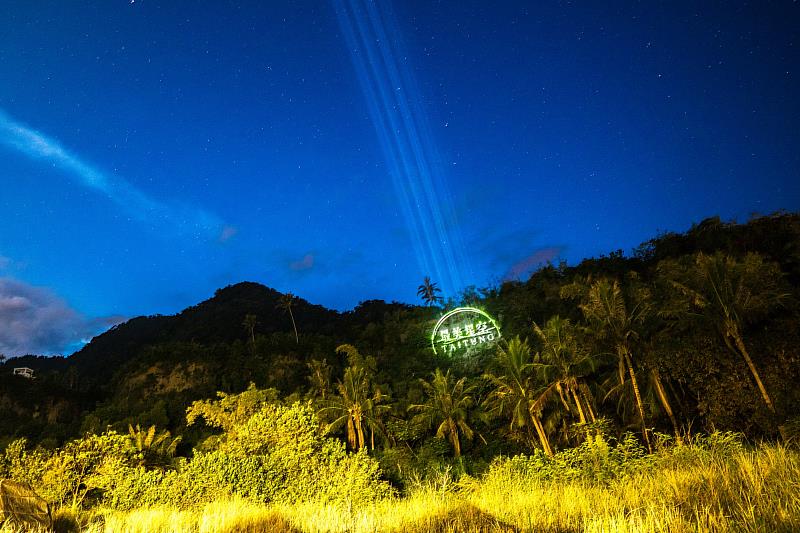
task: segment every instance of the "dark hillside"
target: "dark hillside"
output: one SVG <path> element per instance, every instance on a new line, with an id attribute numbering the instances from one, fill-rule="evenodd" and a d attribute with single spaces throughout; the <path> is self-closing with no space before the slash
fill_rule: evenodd
<path id="1" fill-rule="evenodd" d="M 247 334 L 243 325 L 244 317 L 249 314 L 257 316 L 253 334 L 267 335 L 278 332 L 288 332 L 292 330 L 291 318 L 279 305 L 280 292 L 257 283 L 241 282 L 216 291 L 213 297 L 172 316 L 136 317 L 96 337 L 88 344 L 70 357 L 69 361 L 81 375 L 92 377 L 95 383 L 106 383 L 122 364 L 141 352 L 147 346 L 170 343 L 195 343 L 206 345 L 246 338 Z M 331 334 L 335 329 L 339 316 L 337 312 L 310 303 L 300 298 L 295 298 L 292 309 L 299 329 L 305 333 Z"/>

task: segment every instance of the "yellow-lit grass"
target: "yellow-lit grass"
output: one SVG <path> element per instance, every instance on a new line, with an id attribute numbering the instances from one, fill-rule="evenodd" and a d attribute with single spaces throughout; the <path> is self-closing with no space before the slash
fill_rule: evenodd
<path id="1" fill-rule="evenodd" d="M 469 495 L 469 500 L 493 516 L 527 530 L 582 531 L 777 531 L 800 531 L 800 457 L 782 447 L 766 447 L 755 451 L 740 451 L 727 458 L 712 457 L 689 464 L 677 465 L 633 476 L 606 486 L 576 482 L 563 484 L 490 476 Z"/>
<path id="2" fill-rule="evenodd" d="M 196 532 L 261 531 L 346 532 L 351 533 L 400 532 L 419 533 L 540 531 L 558 533 L 584 531 L 597 532 L 618 531 L 622 532 L 771 531 L 800 531 L 800 454 L 780 446 L 764 446 L 756 449 L 733 452 L 727 455 L 701 454 L 661 458 L 657 468 L 605 484 L 576 481 L 552 482 L 500 472 L 460 484 L 458 488 L 443 490 L 428 486 L 401 498 L 394 498 L 363 507 L 306 503 L 260 506 L 238 499 L 219 501 L 191 511 L 156 509 L 106 514 L 105 532 Z M 104 529 L 94 526 L 97 533 Z"/>
<path id="3" fill-rule="evenodd" d="M 98 533 L 102 531 L 120 533 L 232 533 L 236 532 L 249 533 L 300 533 L 277 509 L 253 504 L 238 498 L 231 498 L 210 503 L 201 508 L 190 510 L 178 510 L 164 507 L 131 511 L 127 513 L 107 513 L 104 526 L 97 526 L 88 530 Z"/>

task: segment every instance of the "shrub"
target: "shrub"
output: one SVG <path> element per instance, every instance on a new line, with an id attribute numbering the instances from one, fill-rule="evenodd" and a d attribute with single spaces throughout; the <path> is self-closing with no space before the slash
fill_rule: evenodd
<path id="1" fill-rule="evenodd" d="M 605 483 L 651 467 L 653 463 L 653 456 L 648 455 L 637 439 L 631 434 L 624 435 L 621 441 L 612 446 L 606 437 L 599 434 L 589 437 L 577 447 L 563 450 L 549 457 L 539 449 L 532 455 L 518 455 L 511 458 L 498 458 L 490 466 L 489 475 L 542 481 L 549 480 L 565 481 L 580 480 Z"/>
<path id="2" fill-rule="evenodd" d="M 218 449 L 207 452 L 198 452 L 189 460 L 178 461 L 177 470 L 164 472 L 118 465 L 107 478 L 105 503 L 113 508 L 124 510 L 142 506 L 169 505 L 180 508 L 194 507 L 227 496 L 238 496 L 257 503 L 311 501 L 352 504 L 364 504 L 389 495 L 391 491 L 387 482 L 382 480 L 378 463 L 364 452 L 348 454 L 340 441 L 320 436 L 318 420 L 309 406 L 297 403 L 290 406 L 265 405 L 256 413 L 221 436 Z"/>
<path id="3" fill-rule="evenodd" d="M 79 507 L 88 496 L 96 500 L 102 496 L 102 491 L 111 484 L 109 474 L 126 468 L 137 460 L 136 454 L 130 447 L 127 438 L 111 430 L 100 435 L 88 434 L 82 438 L 68 442 L 61 448 L 51 452 L 40 447 L 33 450 L 28 450 L 26 441 L 22 439 L 12 442 L 6 449 L 2 457 L 0 472 L 3 476 L 30 484 L 38 494 L 50 502 L 60 506 Z"/>

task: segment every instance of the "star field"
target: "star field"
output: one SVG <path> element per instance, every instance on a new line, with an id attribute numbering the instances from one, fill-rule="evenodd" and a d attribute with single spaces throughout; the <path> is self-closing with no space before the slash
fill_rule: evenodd
<path id="1" fill-rule="evenodd" d="M 100 2 L 11 1 L 5 3 L 0 32 L 0 335 L 0 352 L 66 353 L 120 317 L 175 312 L 212 295 L 216 288 L 243 280 L 256 281 L 341 310 L 371 298 L 413 302 L 423 276 L 438 277 L 450 296 L 469 285 L 483 286 L 510 278 L 523 278 L 543 262 L 583 258 L 635 246 L 662 231 L 682 231 L 709 215 L 744 221 L 752 214 L 800 208 L 799 4 L 795 3 L 577 3 L 395 2 L 170 2 L 115 0 Z M 374 16 L 366 39 L 349 39 L 343 9 Z M 32 325 L 50 315 L 49 335 L 11 334 L 11 318 L 22 316 Z"/>

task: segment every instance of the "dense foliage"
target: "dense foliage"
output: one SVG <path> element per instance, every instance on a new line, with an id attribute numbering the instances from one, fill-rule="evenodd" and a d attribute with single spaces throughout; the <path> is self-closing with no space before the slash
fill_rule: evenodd
<path id="1" fill-rule="evenodd" d="M 466 290 L 459 300 L 441 301 L 436 284 L 426 277 L 419 291 L 424 307 L 370 300 L 341 314 L 249 282 L 221 289 L 213 298 L 175 316 L 136 318 L 107 332 L 69 358 L 22 358 L 0 365 L 0 475 L 29 482 L 51 500 L 70 506 L 101 504 L 121 509 L 162 503 L 186 508 L 233 496 L 256 502 L 372 502 L 450 469 L 460 475 L 525 472 L 527 477 L 605 482 L 645 469 L 667 442 L 703 449 L 701 435 L 734 430 L 752 441 L 773 438 L 796 444 L 800 427 L 795 407 L 800 401 L 800 333 L 797 300 L 800 283 L 800 215 L 780 214 L 737 225 L 709 218 L 682 235 L 665 234 L 642 245 L 631 257 L 618 252 L 573 266 L 545 265 L 526 280 L 512 280 L 495 287 Z M 497 317 L 504 337 L 496 349 L 469 359 L 437 358 L 428 345 L 430 328 L 443 311 L 461 303 L 476 305 Z M 13 365 L 35 368 L 35 381 L 10 375 Z"/>
<path id="2" fill-rule="evenodd" d="M 154 438 L 154 431 L 132 431 L 127 436 L 110 430 L 100 435 L 88 434 L 51 451 L 38 447 L 30 450 L 24 438 L 10 443 L 0 458 L 0 478 L 11 478 L 28 483 L 51 502 L 72 508 L 94 504 L 120 509 L 159 505 L 187 508 L 207 503 L 224 496 L 238 496 L 259 503 L 309 501 L 363 504 L 388 496 L 392 492 L 387 482 L 381 480 L 378 463 L 364 452 L 348 454 L 340 441 L 322 435 L 320 424 L 311 406 L 297 402 L 289 405 L 266 400 L 270 391 L 258 391 L 252 387 L 240 395 L 226 395 L 214 402 L 197 402 L 187 411 L 190 422 L 202 417 L 209 424 L 223 429 L 222 433 L 209 439 L 189 458 L 179 458 L 168 469 L 160 462 L 147 462 L 146 458 L 161 454 L 171 455 L 173 448 L 162 444 L 170 438 Z"/>

